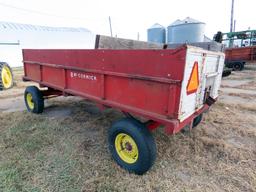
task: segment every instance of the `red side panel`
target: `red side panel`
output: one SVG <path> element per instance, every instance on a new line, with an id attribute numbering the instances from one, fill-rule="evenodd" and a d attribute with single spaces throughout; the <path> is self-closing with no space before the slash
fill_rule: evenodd
<path id="1" fill-rule="evenodd" d="M 184 66 L 186 54 L 186 49 L 184 48 L 177 50 L 24 50 L 24 56 L 23 60 L 28 61 L 60 65 L 80 68 L 88 70 L 93 70 L 106 71 L 118 73 L 122 73 L 136 75 L 142 75 L 149 76 L 166 78 L 178 80 L 182 80 L 183 76 Z"/>
<path id="2" fill-rule="evenodd" d="M 177 118 L 179 107 L 181 83 L 182 82 L 186 57 L 186 47 L 173 50 L 23 50 L 25 75 L 24 79 L 34 81 L 40 84 L 72 95 L 76 95 L 91 99 L 104 105 L 114 107 L 127 112 L 138 114 L 156 121 L 166 124 L 177 125 Z"/>
<path id="3" fill-rule="evenodd" d="M 41 72 L 40 65 L 26 64 L 25 65 L 25 75 L 31 78 L 31 79 L 38 80 L 42 80 L 40 79 L 41 77 Z"/>
<path id="4" fill-rule="evenodd" d="M 116 77 L 108 76 L 105 80 L 105 87 L 106 99 L 119 103 L 131 106 L 137 108 L 157 113 L 162 115 L 166 115 L 168 108 L 167 102 L 168 104 L 169 85 L 156 82 L 146 82 L 142 80 L 133 79 L 129 80 L 126 78 L 120 77 Z"/>
<path id="5" fill-rule="evenodd" d="M 67 87 L 65 88 L 71 89 L 78 92 L 82 92 L 87 94 L 92 95 L 96 97 L 102 97 L 103 95 L 101 94 L 102 82 L 101 76 L 100 74 L 92 73 L 81 72 L 77 71 L 67 70 Z"/>
<path id="6" fill-rule="evenodd" d="M 45 67 L 47 66 L 43 67 L 42 68 L 42 80 L 43 82 L 52 84 L 58 87 L 64 87 L 65 83 L 65 80 L 63 75 L 63 71 L 59 69 L 50 67 Z"/>

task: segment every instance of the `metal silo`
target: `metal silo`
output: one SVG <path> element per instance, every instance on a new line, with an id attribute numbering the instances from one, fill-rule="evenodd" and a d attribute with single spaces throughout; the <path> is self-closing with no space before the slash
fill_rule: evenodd
<path id="1" fill-rule="evenodd" d="M 148 42 L 165 43 L 166 41 L 166 31 L 165 27 L 164 27 L 161 25 L 157 23 L 155 24 L 147 30 Z"/>
<path id="2" fill-rule="evenodd" d="M 174 26 L 179 25 L 183 22 L 182 21 L 178 19 L 179 20 L 177 20 L 167 27 L 167 43 L 170 43 L 171 42 L 173 37 L 172 38 L 173 34 L 173 28 L 170 26 Z"/>
<path id="3" fill-rule="evenodd" d="M 187 18 L 181 21 L 182 20 L 178 20 L 168 26 L 168 37 L 167 39 L 169 44 L 173 44 L 186 43 L 186 42 L 191 43 L 198 42 L 202 42 L 204 41 L 205 29 L 205 23 L 201 22 L 191 18 L 187 17 Z"/>

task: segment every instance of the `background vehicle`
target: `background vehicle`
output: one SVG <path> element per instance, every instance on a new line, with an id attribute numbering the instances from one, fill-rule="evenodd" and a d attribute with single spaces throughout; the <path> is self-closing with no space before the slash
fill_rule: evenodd
<path id="1" fill-rule="evenodd" d="M 12 71 L 10 67 L 7 63 L 4 62 L 0 62 L 0 91 L 3 90 L 5 90 L 11 88 L 13 85 L 13 76 Z"/>
<path id="2" fill-rule="evenodd" d="M 232 68 L 235 70 L 241 70 L 243 69 L 246 62 L 251 62 L 256 60 L 256 46 L 252 46 L 248 47 L 231 48 L 227 48 L 225 51 L 226 58 L 225 63 L 226 67 L 231 68 Z"/>

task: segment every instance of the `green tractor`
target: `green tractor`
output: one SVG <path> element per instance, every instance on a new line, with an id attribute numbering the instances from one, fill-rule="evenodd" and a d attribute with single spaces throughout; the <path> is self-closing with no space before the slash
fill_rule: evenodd
<path id="1" fill-rule="evenodd" d="M 9 89 L 13 87 L 14 80 L 13 79 L 13 74 L 11 69 L 9 65 L 5 62 L 0 62 L 0 91 L 3 90 Z"/>

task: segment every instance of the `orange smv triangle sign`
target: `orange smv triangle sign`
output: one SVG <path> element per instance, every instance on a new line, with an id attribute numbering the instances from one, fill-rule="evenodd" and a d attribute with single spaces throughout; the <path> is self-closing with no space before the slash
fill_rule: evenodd
<path id="1" fill-rule="evenodd" d="M 198 88 L 199 84 L 198 66 L 198 62 L 196 61 L 194 64 L 189 80 L 187 86 L 187 93 L 188 95 L 196 92 Z"/>

